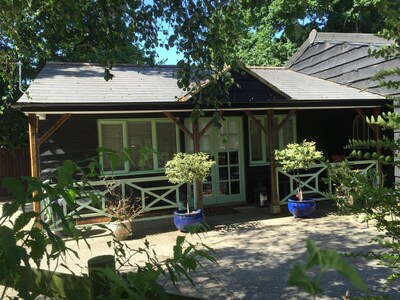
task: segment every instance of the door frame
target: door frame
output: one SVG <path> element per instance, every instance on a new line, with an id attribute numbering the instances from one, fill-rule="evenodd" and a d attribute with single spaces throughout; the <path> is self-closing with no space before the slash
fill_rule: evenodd
<path id="1" fill-rule="evenodd" d="M 203 193 L 203 205 L 215 205 L 233 203 L 244 203 L 246 194 L 245 173 L 244 144 L 243 129 L 243 118 L 239 116 L 233 116 L 229 117 L 225 117 L 223 122 L 235 120 L 237 125 L 238 145 L 238 159 L 239 181 L 239 187 L 240 193 L 232 195 L 220 195 L 219 165 L 218 156 L 219 151 L 220 131 L 214 127 L 212 127 L 201 137 L 200 146 L 200 150 L 210 154 L 216 162 L 211 171 L 211 176 L 212 196 L 204 195 Z M 193 143 L 189 138 L 185 137 L 186 152 L 193 152 Z M 211 118 L 203 117 L 205 118 L 199 118 L 200 130 L 201 131 Z M 191 128 L 192 119 L 188 117 L 185 121 L 185 125 L 189 128 Z M 209 143 L 205 143 L 210 149 L 204 149 L 204 138 L 209 138 Z M 230 164 L 228 162 L 228 170 Z"/>

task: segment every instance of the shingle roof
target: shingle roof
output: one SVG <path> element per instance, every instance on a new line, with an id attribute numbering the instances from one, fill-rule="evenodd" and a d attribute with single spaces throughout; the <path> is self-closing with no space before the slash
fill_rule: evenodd
<path id="1" fill-rule="evenodd" d="M 28 96 L 24 95 L 19 99 L 19 103 L 29 102 L 32 103 L 53 103 L 57 104 L 66 103 L 94 103 L 98 102 L 105 103 L 123 103 L 146 102 L 175 102 L 177 97 L 183 96 L 183 92 L 177 87 L 176 72 L 177 68 L 168 66 L 156 67 L 141 67 L 125 65 L 116 66 L 111 71 L 115 78 L 108 81 L 104 81 L 104 67 L 98 65 L 88 64 L 62 63 L 47 63 L 28 89 Z"/>
<path id="2" fill-rule="evenodd" d="M 392 60 L 386 61 L 381 58 L 375 58 L 368 55 L 368 50 L 388 44 L 386 40 L 371 34 L 319 33 L 312 31 L 309 38 L 289 61 L 285 68 L 252 68 L 242 67 L 245 71 L 276 92 L 288 99 L 295 100 L 358 100 L 381 99 L 384 94 L 400 95 L 400 90 L 389 90 L 379 87 L 379 82 L 371 80 L 376 71 L 391 66 L 400 66 L 400 62 Z M 178 88 L 176 80 L 177 68 L 169 66 L 143 67 L 124 65 L 115 66 L 112 71 L 116 78 L 107 82 L 103 79 L 105 69 L 100 65 L 68 63 L 47 63 L 41 72 L 28 89 L 28 95 L 23 95 L 19 100 L 16 106 L 25 107 L 34 105 L 57 106 L 66 104 L 91 106 L 98 104 L 112 105 L 164 103 L 173 104 L 179 99 L 190 99 L 191 95 L 187 95 Z"/>
<path id="3" fill-rule="evenodd" d="M 341 85 L 336 83 L 310 76 L 284 68 L 279 69 L 277 68 L 250 68 L 251 71 L 255 73 L 270 84 L 287 95 L 289 97 L 294 100 L 335 100 L 358 99 L 380 99 L 385 97 L 370 93 L 361 91 L 358 89 Z"/>
<path id="4" fill-rule="evenodd" d="M 377 49 L 383 45 L 389 45 L 391 42 L 375 35 L 371 34 L 337 33 L 320 33 L 313 30 L 309 37 L 287 63 L 285 66 L 291 70 L 315 77 L 328 80 L 339 84 L 382 95 L 400 95 L 400 90 L 379 87 L 379 81 L 372 78 L 377 71 L 393 67 L 400 67 L 400 60 L 386 60 L 380 57 L 377 58 L 369 55 L 369 50 Z"/>

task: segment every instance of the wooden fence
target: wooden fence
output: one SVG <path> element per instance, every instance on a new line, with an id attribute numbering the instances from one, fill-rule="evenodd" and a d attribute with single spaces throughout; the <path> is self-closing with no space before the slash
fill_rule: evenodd
<path id="1" fill-rule="evenodd" d="M 11 150 L 5 149 L 0 149 L 0 183 L 4 177 L 12 177 L 19 178 L 22 176 L 31 176 L 30 165 L 30 157 L 29 148 L 19 148 Z M 5 198 L 9 196 L 6 190 L 0 184 L 0 198 Z"/>

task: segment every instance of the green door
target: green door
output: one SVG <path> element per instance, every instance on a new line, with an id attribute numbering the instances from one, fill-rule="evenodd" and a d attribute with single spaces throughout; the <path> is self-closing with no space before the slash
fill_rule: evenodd
<path id="1" fill-rule="evenodd" d="M 241 118 L 235 117 L 226 117 L 222 122 L 222 128 L 218 130 L 211 127 L 202 137 L 200 141 L 200 147 L 203 152 L 209 153 L 216 162 L 207 181 L 202 184 L 203 198 L 204 205 L 211 205 L 242 202 L 245 202 L 243 159 L 242 125 Z M 200 132 L 211 119 L 202 117 L 199 121 Z M 193 142 L 188 138 L 186 142 L 188 152 L 192 152 L 193 146 Z M 190 128 L 190 118 L 185 124 Z"/>

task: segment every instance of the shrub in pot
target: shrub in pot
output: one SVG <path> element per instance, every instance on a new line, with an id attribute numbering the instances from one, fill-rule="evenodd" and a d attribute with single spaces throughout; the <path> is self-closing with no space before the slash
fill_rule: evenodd
<path id="1" fill-rule="evenodd" d="M 201 152 L 189 154 L 187 153 L 176 153 L 172 159 L 165 164 L 165 173 L 169 181 L 174 184 L 186 183 L 188 184 L 198 181 L 204 182 L 209 174 L 212 167 L 215 163 L 208 154 Z M 174 222 L 177 229 L 184 231 L 186 228 L 203 222 L 203 213 L 201 209 L 190 210 L 188 198 L 186 204 L 186 210 L 179 210 L 174 213 Z"/>
<path id="2" fill-rule="evenodd" d="M 133 195 L 129 196 L 122 197 L 121 193 L 112 188 L 108 188 L 107 199 L 107 204 L 106 209 L 107 213 L 111 218 L 108 228 L 112 231 L 115 239 L 119 241 L 129 239 L 132 235 L 132 219 L 140 215 L 141 202 L 141 198 Z"/>
<path id="3" fill-rule="evenodd" d="M 275 150 L 275 158 L 280 164 L 284 172 L 291 173 L 295 176 L 295 180 L 297 187 L 297 197 L 288 200 L 288 208 L 294 217 L 306 217 L 311 215 L 315 210 L 316 205 L 314 200 L 310 199 L 303 199 L 302 183 L 300 177 L 300 171 L 309 169 L 314 164 L 319 161 L 323 160 L 323 154 L 321 151 L 317 151 L 315 142 L 303 140 L 303 143 L 289 143 L 283 150 Z"/>

